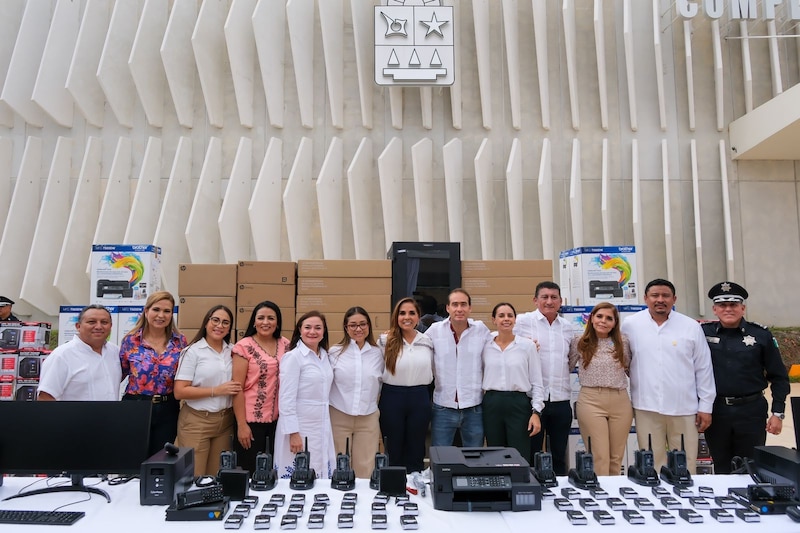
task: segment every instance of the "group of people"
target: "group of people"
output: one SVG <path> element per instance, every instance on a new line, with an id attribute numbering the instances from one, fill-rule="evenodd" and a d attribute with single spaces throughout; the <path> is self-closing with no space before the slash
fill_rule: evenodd
<path id="1" fill-rule="evenodd" d="M 673 310 L 676 299 L 673 283 L 659 278 L 648 283 L 644 296 L 647 308 L 621 323 L 617 307 L 606 302 L 594 306 L 584 333 L 575 336 L 572 325 L 560 315 L 561 288 L 551 281 L 538 284 L 533 299 L 536 310 L 518 315 L 512 304 L 501 301 L 492 310 L 493 334 L 483 322 L 471 319 L 471 295 L 457 288 L 448 295 L 446 319 L 431 323 L 424 333 L 419 331 L 421 309 L 415 298 L 402 298 L 393 308 L 387 333 L 376 334 L 368 311 L 356 305 L 343 314 L 343 338 L 331 346 L 325 315 L 313 310 L 297 319 L 291 340 L 282 337 L 282 311 L 269 300 L 255 306 L 242 341 L 231 344 L 233 313 L 221 304 L 209 309 L 196 336 L 188 343 L 173 321 L 174 298 L 166 291 L 150 295 L 141 318 L 118 347 L 106 341 L 111 328 L 111 316 L 103 306 L 90 305 L 79 314 L 76 338 L 55 350 L 43 363 L 39 400 L 118 400 L 120 381 L 129 377 L 122 401 L 150 401 L 153 405 L 149 453 L 155 453 L 167 442 L 194 448 L 196 475 L 214 475 L 218 469 L 220 452 L 233 448 L 240 466 L 253 472 L 257 452 L 272 452 L 279 477 L 291 477 L 296 453 L 308 449 L 316 475 L 329 478 L 348 441 L 355 476 L 368 479 L 383 441 L 391 464 L 422 472 L 429 428 L 432 446 L 500 446 L 516 448 L 530 462 L 548 437 L 556 475 L 567 475 L 567 441 L 572 422 L 570 373 L 577 367 L 581 386 L 575 412 L 584 442 L 590 441 L 598 475 L 619 475 L 631 424 L 635 417 L 640 448 L 651 438 L 657 468 L 666 463 L 666 450 L 677 448 L 683 436 L 690 470 L 694 472 L 699 432 L 705 432 L 718 472 L 729 472 L 732 457 L 751 455 L 753 446 L 764 443 L 766 432 L 779 433 L 789 386 L 777 345 L 767 329 L 743 319 L 747 292 L 736 283 L 719 283 L 709 293 L 720 321 L 703 325 Z M 767 418 L 763 389 L 772 384 L 772 416 Z"/>

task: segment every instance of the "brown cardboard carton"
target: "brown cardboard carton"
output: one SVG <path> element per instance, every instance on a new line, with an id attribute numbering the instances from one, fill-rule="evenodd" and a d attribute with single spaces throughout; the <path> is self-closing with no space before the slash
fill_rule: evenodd
<path id="1" fill-rule="evenodd" d="M 298 260 L 298 277 L 342 277 L 346 278 L 363 277 L 377 277 L 392 278 L 391 260 Z"/>
<path id="2" fill-rule="evenodd" d="M 232 338 L 233 342 L 237 342 L 241 340 L 245 337 L 246 329 L 237 329 L 235 332 L 235 337 Z M 281 336 L 287 339 L 291 340 L 293 332 L 293 327 L 291 328 L 281 330 Z"/>
<path id="3" fill-rule="evenodd" d="M 208 310 L 214 306 L 219 305 L 224 305 L 234 312 L 236 308 L 235 297 L 205 296 L 191 296 L 187 297 L 181 296 L 179 299 L 180 312 L 178 314 L 178 327 L 182 329 L 197 329 L 201 327 L 203 319 Z"/>
<path id="4" fill-rule="evenodd" d="M 238 284 L 272 284 L 295 285 L 296 273 L 296 263 L 292 262 L 271 262 L 241 261 L 238 263 L 237 280 Z"/>
<path id="5" fill-rule="evenodd" d="M 310 278 L 298 277 L 297 293 L 305 295 L 346 295 L 351 294 L 374 295 L 390 295 L 392 290 L 391 286 L 392 282 L 391 278 L 377 278 L 373 277 L 353 278 L 340 278 L 335 277 L 321 278 L 314 277 Z"/>
<path id="6" fill-rule="evenodd" d="M 553 272 L 553 264 L 552 260 L 510 260 L 482 261 L 468 260 L 461 263 L 462 278 L 475 277 L 485 278 L 494 277 L 545 277 L 552 280 Z"/>
<path id="7" fill-rule="evenodd" d="M 236 322 L 240 329 L 245 329 L 249 323 L 252 312 L 255 306 L 247 307 L 240 307 L 242 306 L 236 308 Z M 295 308 L 291 307 L 280 307 L 281 311 L 282 327 L 284 330 L 288 329 L 290 333 L 295 323 Z"/>
<path id="8" fill-rule="evenodd" d="M 370 318 L 372 322 L 373 332 L 375 337 L 389 329 L 390 319 L 391 313 L 370 313 Z M 344 312 L 322 312 L 325 316 L 327 325 L 329 330 L 334 330 L 343 331 L 344 323 L 343 324 Z M 296 312 L 295 315 L 295 324 L 304 313 Z"/>
<path id="9" fill-rule="evenodd" d="M 239 283 L 236 295 L 238 307 L 254 307 L 259 303 L 266 300 L 270 300 L 280 307 L 294 307 L 295 299 L 295 285 L 265 284 L 243 284 Z"/>
<path id="10" fill-rule="evenodd" d="M 298 295 L 296 302 L 296 312 L 302 314 L 311 310 L 317 310 L 324 313 L 331 312 L 336 312 L 343 313 L 352 306 L 360 306 L 364 308 L 369 312 L 388 311 L 391 307 L 391 299 L 389 294 L 384 295 Z"/>
<path id="11" fill-rule="evenodd" d="M 523 294 L 533 296 L 536 287 L 540 282 L 547 281 L 552 281 L 552 277 L 488 277 L 486 278 L 462 278 L 462 287 L 472 295 L 484 294 L 488 295 L 497 294 Z"/>
<path id="12" fill-rule="evenodd" d="M 501 302 L 511 303 L 518 315 L 524 312 L 532 311 L 535 307 L 532 301 L 534 295 L 519 295 L 515 294 L 509 295 L 487 295 L 477 294 L 471 296 L 472 304 L 472 314 L 485 313 L 490 314 L 495 305 Z"/>
<path id="13" fill-rule="evenodd" d="M 237 265 L 233 264 L 179 264 L 178 291 L 179 296 L 236 296 Z"/>

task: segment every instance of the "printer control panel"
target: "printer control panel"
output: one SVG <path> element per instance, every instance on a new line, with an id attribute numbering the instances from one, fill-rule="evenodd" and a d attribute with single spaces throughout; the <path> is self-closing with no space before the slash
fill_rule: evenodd
<path id="1" fill-rule="evenodd" d="M 511 476 L 507 475 L 469 475 L 467 476 L 453 476 L 452 480 L 454 489 L 467 490 L 511 490 L 512 486 Z"/>

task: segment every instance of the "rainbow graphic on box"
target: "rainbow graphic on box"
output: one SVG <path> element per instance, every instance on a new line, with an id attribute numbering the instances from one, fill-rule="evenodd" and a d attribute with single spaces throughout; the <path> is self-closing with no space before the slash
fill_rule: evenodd
<path id="1" fill-rule="evenodd" d="M 105 257 L 105 261 L 112 269 L 125 269 L 129 270 L 130 274 L 128 282 L 130 287 L 133 287 L 142 280 L 144 273 L 144 265 L 138 255 L 134 254 L 125 254 L 117 252 L 112 252 Z"/>
<path id="2" fill-rule="evenodd" d="M 616 270 L 619 274 L 618 282 L 621 287 L 628 283 L 631 280 L 632 268 L 628 261 L 624 256 L 617 254 L 611 254 L 601 253 L 596 256 L 592 261 L 603 270 Z"/>

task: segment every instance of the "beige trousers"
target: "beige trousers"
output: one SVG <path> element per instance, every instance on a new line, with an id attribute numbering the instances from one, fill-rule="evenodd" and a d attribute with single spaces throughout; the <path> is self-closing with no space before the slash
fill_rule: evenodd
<path id="1" fill-rule="evenodd" d="M 380 413 L 378 410 L 368 415 L 353 416 L 340 411 L 330 406 L 330 418 L 336 453 L 345 453 L 346 439 L 350 437 L 350 446 L 351 464 L 357 478 L 370 478 L 374 465 L 375 454 L 378 452 L 381 439 L 379 420 Z"/>
<path id="2" fill-rule="evenodd" d="M 648 434 L 652 439 L 652 443 L 655 467 L 657 472 L 660 472 L 660 467 L 667 464 L 667 450 L 681 449 L 681 434 L 684 438 L 687 466 L 691 474 L 696 474 L 696 462 L 698 450 L 698 434 L 695 424 L 695 415 L 675 416 L 663 415 L 656 412 L 634 409 L 636 423 L 637 437 L 639 449 L 648 449 Z"/>
<path id="3" fill-rule="evenodd" d="M 588 449 L 589 436 L 591 439 L 591 450 L 593 455 L 595 471 L 599 476 L 612 475 L 620 475 L 628 436 L 630 431 L 633 414 L 631 403 L 626 390 L 601 387 L 581 387 L 576 405 L 577 417 L 584 444 Z"/>

